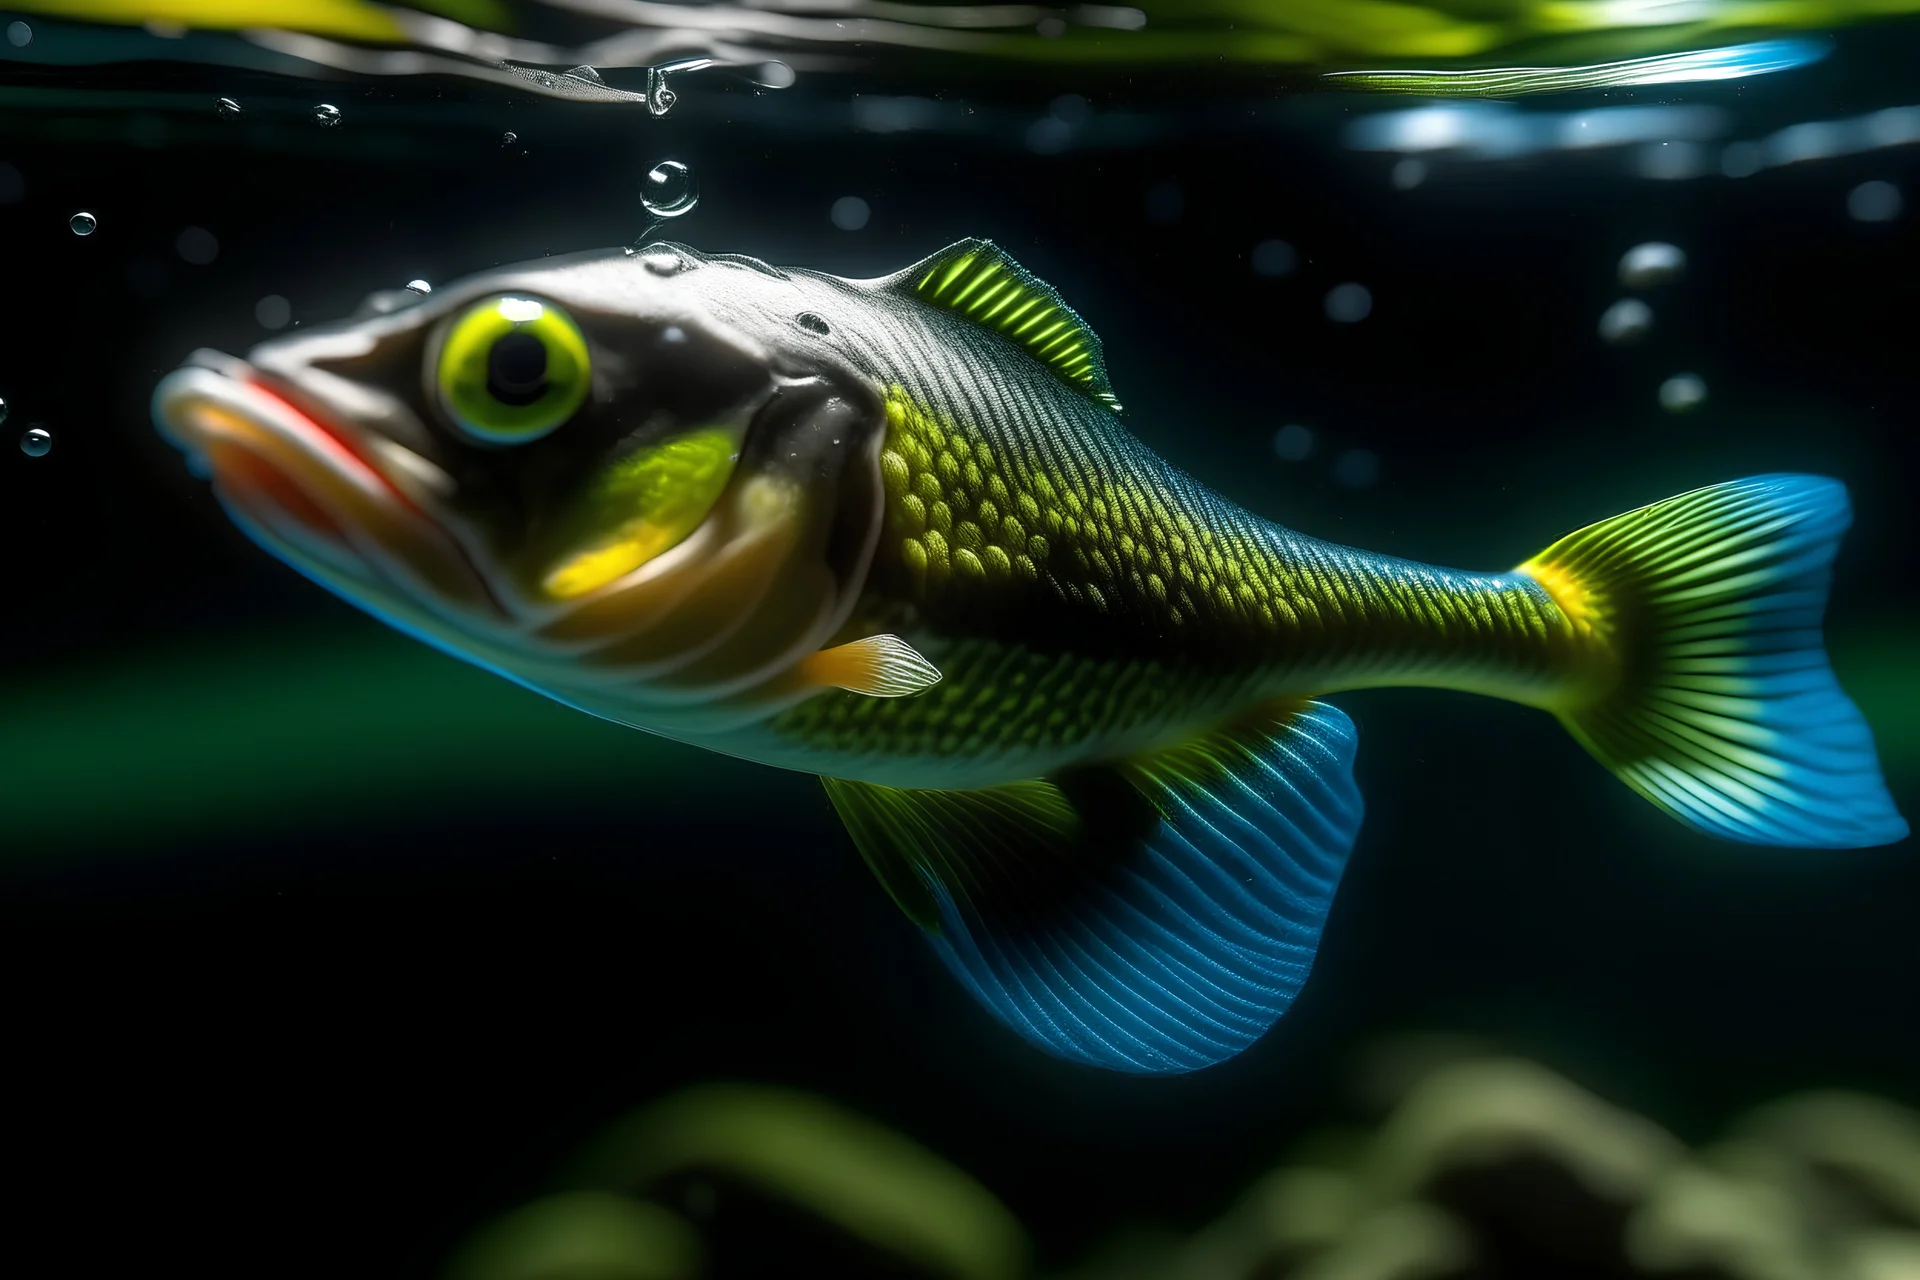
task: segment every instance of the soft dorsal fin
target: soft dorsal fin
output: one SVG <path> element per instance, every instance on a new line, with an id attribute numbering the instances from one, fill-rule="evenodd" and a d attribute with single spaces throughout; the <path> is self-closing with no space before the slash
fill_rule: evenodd
<path id="1" fill-rule="evenodd" d="M 969 238 L 942 250 L 888 281 L 890 287 L 999 333 L 1017 343 L 1064 382 L 1113 410 L 1121 409 L 1110 384 L 1098 336 L 1051 286 L 1035 277 L 991 241 Z"/>
<path id="2" fill-rule="evenodd" d="M 1289 1007 L 1308 974 L 1332 899 L 1359 828 L 1362 805 L 1352 774 L 1356 734 L 1349 718 L 1326 704 L 1295 701 L 1141 761 L 974 791 L 905 790 L 826 778 L 827 791 L 865 859 L 900 906 L 923 927 L 944 963 L 986 1007 L 1035 1045 L 1065 1058 L 1126 1072 L 1188 1072 L 1230 1058 L 1252 1043 Z"/>

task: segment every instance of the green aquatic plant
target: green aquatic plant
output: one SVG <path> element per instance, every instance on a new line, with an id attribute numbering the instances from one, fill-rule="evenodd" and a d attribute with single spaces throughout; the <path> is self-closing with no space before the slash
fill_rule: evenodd
<path id="1" fill-rule="evenodd" d="M 1913 1275 L 1920 1258 L 1920 1115 L 1887 1099 L 1829 1090 L 1780 1098 L 1732 1124 L 1724 1139 L 1694 1150 L 1656 1123 L 1600 1098 L 1540 1065 L 1449 1041 L 1413 1040 L 1390 1046 L 1364 1075 L 1387 1079 L 1388 1112 L 1372 1131 L 1332 1130 L 1312 1135 L 1217 1218 L 1190 1234 L 1134 1223 L 1059 1275 L 1061 1280 L 1399 1280 L 1503 1275 L 1674 1276 L 1719 1280 L 1886 1280 Z M 687 1204 L 744 1191 L 776 1197 L 857 1249 L 834 1255 L 836 1273 L 1008 1280 L 1035 1275 L 1023 1230 L 986 1190 L 931 1153 L 828 1101 L 787 1090 L 734 1085 L 700 1087 L 647 1108 L 612 1128 L 571 1171 L 567 1186 L 477 1232 L 449 1268 L 447 1280 L 694 1280 L 728 1243 Z M 792 1275 L 821 1264 L 819 1236 L 781 1253 Z"/>
<path id="2" fill-rule="evenodd" d="M 82 22 L 252 33 L 248 39 L 296 57 L 381 74 L 460 73 L 459 60 L 483 43 L 516 63 L 630 66 L 638 48 L 740 63 L 778 54 L 828 68 L 856 43 L 867 58 L 930 55 L 1043 68 L 1082 66 L 1212 67 L 1222 63 L 1390 73 L 1367 87 L 1406 92 L 1449 92 L 1448 73 L 1501 66 L 1509 90 L 1516 58 L 1546 78 L 1529 92 L 1614 82 L 1585 73 L 1618 61 L 1711 50 L 1717 45 L 1841 27 L 1914 12 L 1920 0 L 1690 0 L 1686 3 L 1607 0 L 1142 0 L 1127 5 L 949 4 L 864 0 L 773 0 L 744 4 L 610 6 L 581 0 L 419 0 L 407 7 L 361 0 L 23 0 L 20 12 Z M 312 39 L 432 49 L 451 56 L 401 70 L 346 46 L 323 47 Z M 568 97 L 580 88 L 550 76 L 521 87 Z M 553 31 L 570 32 L 571 45 L 552 44 Z M 308 42 L 291 42 L 261 33 L 294 33 Z"/>

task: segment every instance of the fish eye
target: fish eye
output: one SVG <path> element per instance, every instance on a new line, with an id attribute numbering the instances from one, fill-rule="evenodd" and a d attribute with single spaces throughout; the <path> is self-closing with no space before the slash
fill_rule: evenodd
<path id="1" fill-rule="evenodd" d="M 447 333 L 438 360 L 437 385 L 443 407 L 462 433 L 483 442 L 501 445 L 525 444 L 548 434 L 569 420 L 583 403 L 590 385 L 590 361 L 585 339 L 575 322 L 560 307 L 524 296 L 504 295 L 479 303 L 457 319 Z"/>

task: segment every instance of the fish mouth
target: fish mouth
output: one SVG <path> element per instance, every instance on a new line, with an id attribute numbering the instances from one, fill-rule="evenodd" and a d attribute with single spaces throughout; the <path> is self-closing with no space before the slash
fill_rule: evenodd
<path id="1" fill-rule="evenodd" d="M 274 553 L 336 584 L 400 592 L 415 599 L 498 617 L 501 611 L 482 575 L 435 513 L 432 495 L 420 476 L 435 469 L 416 455 L 388 462 L 382 455 L 410 452 L 384 439 L 376 443 L 242 359 L 202 350 L 158 384 L 152 410 L 161 434 L 188 455 L 191 465 L 211 476 L 217 495 L 242 527 Z"/>

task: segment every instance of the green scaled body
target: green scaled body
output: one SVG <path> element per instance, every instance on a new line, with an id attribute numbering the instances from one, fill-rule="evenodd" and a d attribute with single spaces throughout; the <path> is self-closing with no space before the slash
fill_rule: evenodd
<path id="1" fill-rule="evenodd" d="M 1338 546 L 1288 530 L 1230 504 L 1148 452 L 1124 429 L 1098 337 L 1061 297 L 989 243 L 968 240 L 884 280 L 854 281 L 668 245 L 512 266 L 260 345 L 244 360 L 203 351 L 160 384 L 154 402 L 161 429 L 203 464 L 239 525 L 304 574 L 410 634 L 584 711 L 711 749 L 820 775 L 861 856 L 955 977 L 1000 1021 L 1049 1054 L 1141 1074 L 1190 1071 L 1229 1059 L 1261 1037 L 1301 992 L 1362 819 L 1353 722 L 1318 697 L 1361 686 L 1427 685 L 1497 696 L 1545 709 L 1633 790 L 1694 830 L 1734 841 L 1813 848 L 1885 845 L 1908 833 L 1881 779 L 1870 732 L 1828 668 L 1820 631 L 1832 561 L 1851 514 L 1839 482 L 1773 474 L 1701 488 L 1578 530 L 1509 572 L 1458 572 Z"/>
<path id="2" fill-rule="evenodd" d="M 1060 300 L 990 245 L 969 241 L 899 276 L 892 286 L 921 304 L 837 322 L 846 349 L 885 392 L 886 432 L 880 455 L 886 517 L 867 596 L 847 633 L 893 632 L 907 639 L 942 670 L 942 684 L 910 700 L 881 700 L 833 690 L 789 710 L 770 727 L 794 746 L 820 754 L 806 768 L 897 785 L 971 787 L 1169 745 L 1263 700 L 1381 684 L 1444 685 L 1545 704 L 1605 656 L 1590 649 L 1541 585 L 1523 574 L 1466 574 L 1358 551 L 1296 534 L 1226 502 L 1140 446 L 1119 420 L 1097 337 Z"/>

